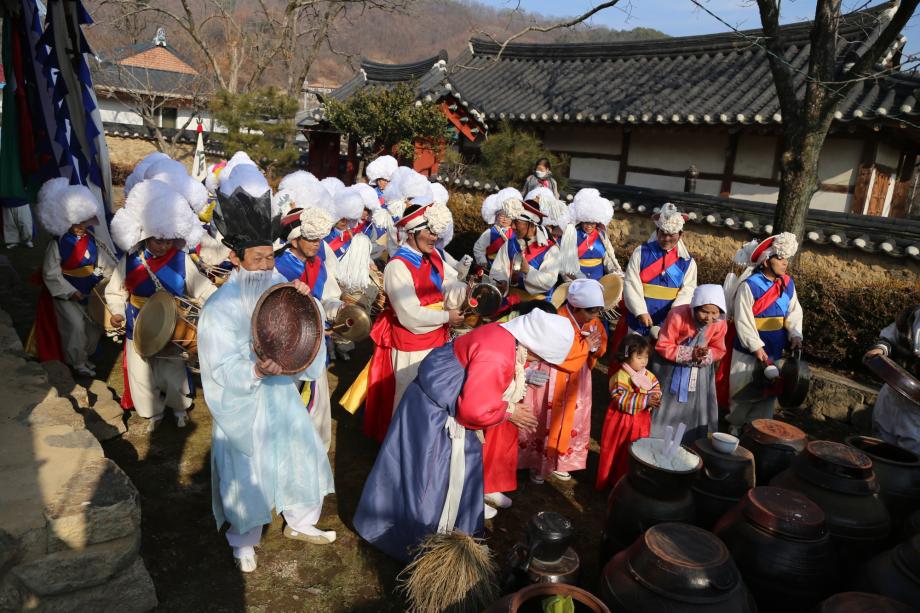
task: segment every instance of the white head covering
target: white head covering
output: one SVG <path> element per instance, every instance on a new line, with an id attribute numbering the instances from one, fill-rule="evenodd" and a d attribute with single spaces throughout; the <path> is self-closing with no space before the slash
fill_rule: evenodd
<path id="1" fill-rule="evenodd" d="M 720 285 L 714 284 L 705 284 L 697 286 L 691 300 L 691 307 L 694 309 L 704 305 L 711 304 L 717 306 L 721 311 L 723 315 L 727 312 L 724 288 Z"/>
<path id="2" fill-rule="evenodd" d="M 568 320 L 561 316 L 547 313 L 541 309 L 536 309 L 525 315 L 520 316 L 500 325 L 513 335 L 518 342 L 550 364 L 559 364 L 563 362 L 570 352 L 574 338 L 574 329 Z"/>
<path id="3" fill-rule="evenodd" d="M 320 182 L 333 198 L 342 190 L 345 189 L 345 185 L 341 180 L 336 177 L 326 177 L 320 181 Z"/>
<path id="4" fill-rule="evenodd" d="M 43 227 L 55 237 L 59 237 L 67 233 L 72 225 L 82 223 L 95 226 L 100 224 L 100 215 L 101 205 L 98 200 L 86 186 L 80 185 L 70 185 L 67 178 L 55 178 L 45 182 L 38 193 L 37 202 L 37 216 Z"/>
<path id="5" fill-rule="evenodd" d="M 540 186 L 528 192 L 523 199 L 526 201 L 533 201 L 538 202 L 541 208 L 549 201 L 555 201 L 556 199 L 554 193 L 547 187 Z"/>
<path id="6" fill-rule="evenodd" d="M 490 194 L 484 198 L 481 208 L 481 214 L 482 218 L 486 224 L 491 225 L 496 224 L 496 214 L 501 210 L 500 203 L 497 198 L 497 194 Z"/>
<path id="7" fill-rule="evenodd" d="M 126 179 L 124 186 L 124 192 L 125 198 L 129 194 L 134 185 L 144 180 L 147 168 L 158 161 L 171 159 L 164 153 L 158 151 L 149 154 L 140 161 Z"/>
<path id="8" fill-rule="evenodd" d="M 798 248 L 798 243 L 794 233 L 784 232 L 767 238 L 762 241 L 754 240 L 744 245 L 735 255 L 735 263 L 745 266 L 755 267 L 760 265 L 772 256 L 788 259 L 794 256 Z"/>
<path id="9" fill-rule="evenodd" d="M 600 224 L 606 227 L 613 218 L 613 207 L 609 200 L 602 197 L 596 189 L 588 188 L 579 191 L 576 195 L 571 206 L 572 215 L 576 224 L 586 222 Z"/>
<path id="10" fill-rule="evenodd" d="M 449 201 L 449 192 L 442 184 L 435 182 L 430 184 L 431 186 L 433 201 L 437 204 L 447 205 Z"/>
<path id="11" fill-rule="evenodd" d="M 355 192 L 361 197 L 364 209 L 375 212 L 381 208 L 378 195 L 375 189 L 368 184 L 364 183 L 358 183 L 345 189 Z"/>
<path id="12" fill-rule="evenodd" d="M 661 208 L 659 213 L 653 217 L 657 228 L 668 234 L 673 234 L 682 232 L 687 217 L 678 211 L 675 205 L 671 203 L 665 203 Z"/>
<path id="13" fill-rule="evenodd" d="M 366 175 L 370 184 L 374 186 L 379 179 L 390 181 L 393 174 L 398 167 L 398 162 L 393 156 L 387 155 L 383 155 L 368 163 L 366 170 Z"/>
<path id="14" fill-rule="evenodd" d="M 352 221 L 360 219 L 364 209 L 364 202 L 359 192 L 349 188 L 344 188 L 338 192 L 334 198 L 335 208 L 335 216 L 336 220 L 345 219 Z"/>
<path id="15" fill-rule="evenodd" d="M 277 195 L 276 202 L 283 214 L 294 208 L 316 208 L 324 210 L 331 217 L 334 213 L 334 202 L 328 192 L 314 176 L 302 171 L 286 176 L 279 185 L 279 191 Z"/>
<path id="16" fill-rule="evenodd" d="M 603 288 L 599 282 L 593 279 L 582 278 L 573 280 L 569 286 L 567 296 L 567 302 L 577 308 L 588 308 L 605 307 Z"/>
<path id="17" fill-rule="evenodd" d="M 185 197 L 193 211 L 197 214 L 203 211 L 208 203 L 209 195 L 206 187 L 199 181 L 190 176 L 185 166 L 179 162 L 168 158 L 160 159 L 148 165 L 142 179 L 156 179 L 168 184 L 176 191 L 180 193 Z"/>
<path id="18" fill-rule="evenodd" d="M 320 240 L 326 237 L 330 232 L 335 222 L 330 215 L 328 211 L 322 208 L 309 206 L 303 208 L 300 214 L 300 219 L 301 223 L 299 228 L 300 236 L 308 240 Z"/>
<path id="19" fill-rule="evenodd" d="M 414 171 L 413 172 L 404 174 L 400 179 L 400 189 L 404 198 L 408 203 L 420 205 L 426 205 L 434 202 L 434 195 L 432 189 L 432 185 L 428 178 Z"/>
<path id="20" fill-rule="evenodd" d="M 196 247 L 204 233 L 203 227 L 183 196 L 169 185 L 157 180 L 149 179 L 137 184 L 129 195 L 124 206 L 115 213 L 111 223 L 112 236 L 118 246 L 125 251 L 130 251 L 147 238 L 176 239 L 184 240 L 188 248 Z"/>

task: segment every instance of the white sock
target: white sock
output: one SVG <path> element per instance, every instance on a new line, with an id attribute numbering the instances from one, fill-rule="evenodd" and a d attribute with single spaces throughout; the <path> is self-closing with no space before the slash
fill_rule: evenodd
<path id="1" fill-rule="evenodd" d="M 254 547 L 248 546 L 241 547 L 233 547 L 233 554 L 236 559 L 237 558 L 255 557 Z"/>

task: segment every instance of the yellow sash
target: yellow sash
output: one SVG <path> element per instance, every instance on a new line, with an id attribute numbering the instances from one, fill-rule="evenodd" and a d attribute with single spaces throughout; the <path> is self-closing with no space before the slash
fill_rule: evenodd
<path id="1" fill-rule="evenodd" d="M 367 364 L 349 388 L 342 396 L 339 402 L 342 407 L 351 414 L 355 413 L 365 401 L 367 394 L 369 370 L 371 359 Z"/>
<path id="2" fill-rule="evenodd" d="M 771 317 L 755 318 L 756 327 L 758 331 L 766 331 L 768 332 L 780 330 L 784 328 L 785 318 L 781 316 L 776 317 Z"/>
<path id="3" fill-rule="evenodd" d="M 643 289 L 645 298 L 660 300 L 672 300 L 676 299 L 680 288 L 672 288 L 651 284 L 643 284 Z"/>
<path id="4" fill-rule="evenodd" d="M 602 258 L 592 258 L 588 259 L 580 259 L 579 262 L 580 266 L 585 267 L 594 267 L 598 266 L 602 264 L 603 260 Z"/>
<path id="5" fill-rule="evenodd" d="M 144 306 L 148 299 L 149 298 L 133 295 L 135 294 L 131 294 L 129 300 L 132 306 L 140 310 Z"/>
<path id="6" fill-rule="evenodd" d="M 95 270 L 95 266 L 91 265 L 84 266 L 72 269 L 62 269 L 63 274 L 74 277 L 81 278 L 87 277 L 93 275 Z"/>

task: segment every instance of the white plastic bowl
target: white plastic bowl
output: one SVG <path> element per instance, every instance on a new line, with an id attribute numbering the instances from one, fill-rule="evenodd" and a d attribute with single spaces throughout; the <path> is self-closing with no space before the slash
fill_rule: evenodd
<path id="1" fill-rule="evenodd" d="M 726 454 L 732 454 L 739 445 L 739 439 L 731 434 L 717 432 L 712 434 L 712 438 L 711 440 L 713 448 L 717 451 Z"/>

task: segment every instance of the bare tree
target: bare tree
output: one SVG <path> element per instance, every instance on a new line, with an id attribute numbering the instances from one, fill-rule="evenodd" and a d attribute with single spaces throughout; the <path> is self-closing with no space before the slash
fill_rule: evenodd
<path id="1" fill-rule="evenodd" d="M 280 70 L 286 94 L 297 97 L 310 70 L 324 48 L 336 53 L 332 40 L 338 23 L 351 13 L 369 10 L 401 11 L 413 0 L 258 0 L 252 3 L 232 2 L 228 0 L 175 0 L 171 2 L 152 2 L 148 0 L 102 0 L 99 4 L 115 13 L 113 18 L 123 20 L 130 16 L 141 14 L 159 17 L 178 27 L 199 54 L 221 89 L 234 93 L 265 83 L 265 74 L 273 69 Z"/>
<path id="2" fill-rule="evenodd" d="M 96 72 L 96 91 L 99 96 L 120 101 L 131 111 L 140 116 L 144 126 L 149 130 L 157 149 L 174 158 L 178 153 L 178 143 L 184 132 L 200 117 L 200 113 L 207 107 L 210 90 L 207 80 L 196 74 L 168 73 L 135 66 L 128 66 L 112 62 L 103 62 Z M 182 124 L 177 121 L 171 133 L 161 124 L 165 109 L 181 109 L 190 111 Z"/>
<path id="3" fill-rule="evenodd" d="M 919 4 L 920 0 L 902 0 L 881 13 L 854 55 L 843 63 L 838 52 L 845 47 L 838 32 L 841 15 L 841 0 L 818 0 L 813 25 L 810 32 L 811 48 L 808 64 L 803 74 L 785 59 L 786 47 L 780 27 L 780 0 L 757 0 L 764 36 L 764 42 L 781 110 L 783 127 L 780 188 L 774 221 L 777 230 L 794 232 L 800 240 L 804 233 L 808 207 L 817 188 L 818 159 L 838 106 L 860 80 L 892 72 L 890 68 L 879 67 Z"/>

